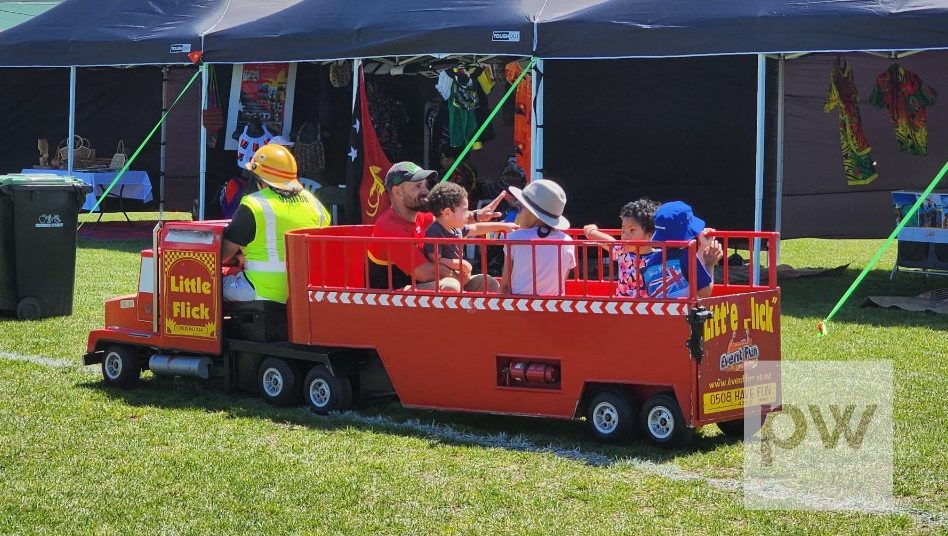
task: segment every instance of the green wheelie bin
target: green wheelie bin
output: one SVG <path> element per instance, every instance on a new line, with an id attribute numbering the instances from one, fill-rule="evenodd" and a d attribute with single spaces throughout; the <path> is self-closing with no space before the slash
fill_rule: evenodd
<path id="1" fill-rule="evenodd" d="M 0 312 L 13 313 L 21 320 L 33 320 L 46 317 L 72 314 L 75 274 L 77 220 L 78 212 L 91 188 L 80 180 L 68 176 L 11 174 L 0 176 Z"/>

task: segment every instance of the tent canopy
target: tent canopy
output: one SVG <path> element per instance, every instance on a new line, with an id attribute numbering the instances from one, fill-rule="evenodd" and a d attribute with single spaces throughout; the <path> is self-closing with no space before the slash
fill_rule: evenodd
<path id="1" fill-rule="evenodd" d="M 0 33 L 0 67 L 66 67 L 73 66 L 164 65 L 190 63 L 186 52 L 201 49 L 201 33 L 219 19 L 228 3 L 224 0 L 171 0 L 144 2 L 137 0 L 66 0 L 61 4 L 21 24 Z"/>
<path id="2" fill-rule="evenodd" d="M 656 57 L 767 53 L 916 50 L 948 48 L 948 0 L 714 0 L 548 0 L 538 17 L 538 46 L 535 55 L 545 58 L 593 58 Z"/>
<path id="3" fill-rule="evenodd" d="M 188 63 L 186 50 L 204 50 L 207 62 L 227 63 L 322 60 L 361 57 L 471 54 L 581 58 L 658 57 L 793 52 L 925 50 L 948 48 L 948 0 L 588 0 L 168 0 L 145 2 L 138 0 L 65 0 L 61 5 L 0 34 L 0 66 L 40 66 L 44 67 Z"/>
<path id="4" fill-rule="evenodd" d="M 365 57 L 470 54 L 530 56 L 534 43 L 534 19 L 545 0 L 361 0 L 261 0 L 254 2 L 234 0 L 224 16 L 205 36 L 205 61 L 219 63 L 322 60 Z"/>

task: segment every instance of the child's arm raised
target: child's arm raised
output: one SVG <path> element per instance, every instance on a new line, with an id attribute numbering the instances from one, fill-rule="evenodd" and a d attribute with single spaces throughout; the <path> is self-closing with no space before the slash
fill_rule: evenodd
<path id="1" fill-rule="evenodd" d="M 502 232 L 507 233 L 519 229 L 519 225 L 514 223 L 498 222 L 481 222 L 481 223 L 468 224 L 468 237 L 479 236 L 494 232 Z"/>
<path id="2" fill-rule="evenodd" d="M 597 240 L 611 242 L 617 241 L 615 238 L 603 232 L 598 230 L 598 226 L 594 224 L 589 224 L 583 227 L 585 238 L 592 240 Z M 612 248 L 612 244 L 600 243 L 600 247 L 606 251 L 610 251 Z"/>

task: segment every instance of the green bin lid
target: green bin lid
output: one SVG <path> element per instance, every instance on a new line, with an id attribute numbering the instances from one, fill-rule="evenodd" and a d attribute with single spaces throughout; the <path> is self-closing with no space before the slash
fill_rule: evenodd
<path id="1" fill-rule="evenodd" d="M 66 175 L 62 176 L 53 174 L 8 174 L 6 175 L 0 175 L 0 187 L 15 186 L 61 186 L 84 185 L 85 183 L 80 179 Z"/>

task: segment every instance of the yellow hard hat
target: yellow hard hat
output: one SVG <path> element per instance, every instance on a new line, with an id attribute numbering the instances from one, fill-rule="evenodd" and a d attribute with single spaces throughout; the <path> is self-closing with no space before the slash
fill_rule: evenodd
<path id="1" fill-rule="evenodd" d="M 250 162 L 246 163 L 246 168 L 251 171 L 261 180 L 276 189 L 287 191 L 302 191 L 302 185 L 297 179 L 298 169 L 296 160 L 290 150 L 284 146 L 275 144 L 269 144 L 262 147 L 255 152 Z"/>

